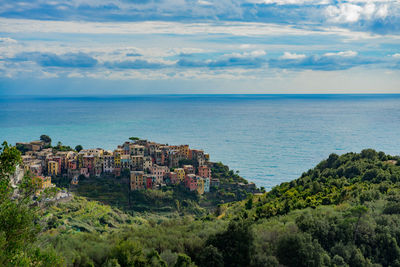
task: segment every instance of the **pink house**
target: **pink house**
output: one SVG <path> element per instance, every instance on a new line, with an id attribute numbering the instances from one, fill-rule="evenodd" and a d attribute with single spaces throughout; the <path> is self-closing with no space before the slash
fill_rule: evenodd
<path id="1" fill-rule="evenodd" d="M 211 178 L 211 169 L 207 166 L 199 166 L 198 169 L 198 173 L 200 177 L 207 178 Z"/>
<path id="2" fill-rule="evenodd" d="M 185 187 L 187 188 L 191 191 L 193 191 L 197 190 L 197 182 L 196 175 L 192 174 L 188 174 L 187 176 L 186 174 L 185 181 Z"/>

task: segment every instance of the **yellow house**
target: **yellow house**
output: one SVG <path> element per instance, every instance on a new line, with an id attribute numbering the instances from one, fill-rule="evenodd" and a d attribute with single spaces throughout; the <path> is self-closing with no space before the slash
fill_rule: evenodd
<path id="1" fill-rule="evenodd" d="M 177 178 L 181 181 L 183 181 L 185 177 L 185 170 L 182 168 L 177 168 L 173 170 L 175 171 L 174 172 L 177 174 Z"/>
<path id="2" fill-rule="evenodd" d="M 114 156 L 114 167 L 116 168 L 120 168 L 121 166 L 121 154 L 119 153 L 115 153 Z"/>
<path id="3" fill-rule="evenodd" d="M 196 177 L 197 179 L 197 191 L 200 195 L 204 194 L 204 179 L 200 177 Z"/>
<path id="4" fill-rule="evenodd" d="M 51 177 L 49 176 L 44 177 L 42 176 L 38 176 L 33 178 L 34 179 L 33 181 L 38 187 L 38 189 L 45 189 L 51 187 Z"/>
<path id="5" fill-rule="evenodd" d="M 143 189 L 144 187 L 143 179 L 144 173 L 143 171 L 131 171 L 130 176 L 130 186 L 131 190 L 134 190 Z"/>
<path id="6" fill-rule="evenodd" d="M 58 162 L 54 161 L 49 161 L 48 164 L 48 174 L 51 175 L 56 175 L 54 176 L 58 175 L 58 168 L 59 170 Z"/>

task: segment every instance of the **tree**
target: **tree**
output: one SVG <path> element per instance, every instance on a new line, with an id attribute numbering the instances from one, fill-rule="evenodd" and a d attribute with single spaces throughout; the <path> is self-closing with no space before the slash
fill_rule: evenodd
<path id="1" fill-rule="evenodd" d="M 140 138 L 138 137 L 129 137 L 130 140 L 135 141 L 140 140 Z"/>
<path id="2" fill-rule="evenodd" d="M 52 139 L 47 135 L 41 135 L 40 138 L 41 141 L 45 142 L 45 143 L 50 145 L 52 141 Z"/>
<path id="3" fill-rule="evenodd" d="M 75 148 L 76 151 L 79 152 L 83 149 L 82 145 L 77 145 Z"/>
<path id="4" fill-rule="evenodd" d="M 178 254 L 178 257 L 176 262 L 174 266 L 175 267 L 193 267 L 195 266 L 192 262 L 190 257 L 185 254 Z"/>
<path id="5" fill-rule="evenodd" d="M 245 266 L 249 265 L 253 248 L 253 242 L 254 238 L 250 229 L 250 223 L 244 220 L 240 220 L 238 221 L 232 221 L 230 222 L 226 231 L 210 236 L 206 243 L 207 245 L 211 245 L 215 247 L 220 251 L 222 255 L 224 260 L 225 266 Z"/>
<path id="6" fill-rule="evenodd" d="M 41 229 L 40 222 L 40 205 L 31 198 L 36 194 L 37 186 L 29 175 L 24 175 L 21 181 L 16 182 L 13 178 L 18 166 L 21 162 L 20 152 L 14 147 L 10 147 L 5 141 L 0 148 L 0 266 L 58 266 L 62 264 L 61 260 L 57 258 L 53 252 L 40 249 L 35 243 Z M 39 195 L 39 202 L 41 198 Z"/>
<path id="7" fill-rule="evenodd" d="M 199 266 L 214 267 L 223 267 L 224 265 L 223 257 L 216 247 L 209 245 L 202 250 L 198 258 L 197 262 Z"/>
<path id="8" fill-rule="evenodd" d="M 277 256 L 280 263 L 286 266 L 291 267 L 291 266 L 295 267 L 322 266 L 327 266 L 324 262 L 327 255 L 321 246 L 316 240 L 312 240 L 310 234 L 299 233 L 294 234 L 289 234 L 282 237 L 278 240 L 277 249 Z"/>

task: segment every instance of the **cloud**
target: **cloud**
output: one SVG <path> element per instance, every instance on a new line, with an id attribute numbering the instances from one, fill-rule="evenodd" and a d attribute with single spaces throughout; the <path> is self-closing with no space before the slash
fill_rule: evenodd
<path id="1" fill-rule="evenodd" d="M 302 54 L 291 53 L 289 52 L 284 52 L 283 56 L 280 57 L 283 59 L 301 59 L 306 57 L 306 55 Z"/>
<path id="2" fill-rule="evenodd" d="M 21 61 L 32 61 L 43 67 L 55 67 L 78 68 L 90 68 L 96 66 L 98 62 L 96 59 L 86 54 L 81 52 L 77 53 L 68 53 L 60 55 L 53 53 L 29 52 L 22 52 L 13 57 L 11 60 L 16 62 Z"/>
<path id="3" fill-rule="evenodd" d="M 340 54 L 338 53 L 327 53 L 323 55 L 313 55 L 300 58 L 291 58 L 270 59 L 268 63 L 270 68 L 291 69 L 305 70 L 306 69 L 327 71 L 344 70 L 359 66 L 371 65 L 372 64 L 382 63 L 382 61 L 378 59 L 368 58 L 364 58 L 353 56 L 343 56 L 349 53 Z"/>
<path id="4" fill-rule="evenodd" d="M 4 44 L 8 45 L 10 44 L 14 44 L 18 43 L 18 41 L 9 37 L 0 37 L 0 44 Z"/>
<path id="5" fill-rule="evenodd" d="M 331 53 L 333 52 L 325 53 L 324 56 L 333 56 L 348 57 L 352 57 L 357 56 L 358 53 L 354 51 L 341 51 L 343 52 Z"/>
<path id="6" fill-rule="evenodd" d="M 392 57 L 397 59 L 398 57 L 400 60 L 400 53 L 396 53 L 392 55 Z"/>
<path id="7" fill-rule="evenodd" d="M 195 60 L 181 59 L 175 64 L 179 67 L 200 68 L 200 67 L 215 68 L 259 68 L 267 61 L 262 57 L 266 55 L 266 52 L 262 50 L 256 50 L 250 52 L 226 54 L 217 59 L 201 60 Z"/>
<path id="8" fill-rule="evenodd" d="M 284 25 L 308 25 L 321 26 L 335 24 L 351 29 L 356 28 L 364 31 L 375 32 L 385 32 L 382 27 L 388 32 L 399 32 L 400 10 L 400 2 L 396 0 L 263 0 L 171 0 L 167 1 L 157 0 L 73 0 L 69 1 L 61 0 L 43 1 L 45 0 L 15 1 L 0 0 L 0 17 L 9 18 L 30 19 L 47 21 L 51 20 L 64 21 L 119 22 L 150 21 L 176 21 L 188 23 L 193 22 L 226 22 L 230 21 L 245 22 L 278 23 Z M 371 23 L 363 23 L 367 21 Z"/>
<path id="9" fill-rule="evenodd" d="M 145 60 L 141 60 L 137 59 L 139 60 L 127 60 L 123 61 L 105 62 L 104 65 L 106 68 L 113 69 L 158 69 L 166 67 L 167 65 L 162 63 L 154 62 L 150 62 Z"/>

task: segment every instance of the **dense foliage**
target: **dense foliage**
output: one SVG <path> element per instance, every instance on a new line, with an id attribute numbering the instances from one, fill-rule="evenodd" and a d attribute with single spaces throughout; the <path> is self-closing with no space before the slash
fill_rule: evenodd
<path id="1" fill-rule="evenodd" d="M 52 250 L 44 249 L 40 249 L 35 243 L 42 227 L 41 222 L 41 205 L 37 205 L 46 194 L 39 195 L 38 201 L 33 201 L 33 197 L 36 196 L 37 187 L 33 179 L 28 175 L 23 175 L 19 181 L 14 175 L 20 162 L 20 152 L 14 147 L 10 147 L 5 141 L 0 148 L 0 266 L 56 266 L 61 264 L 62 262 Z"/>
<path id="2" fill-rule="evenodd" d="M 45 227 L 37 230 L 32 241 L 28 237 L 27 247 L 40 247 L 41 254 L 50 245 L 62 258 L 66 266 L 301 266 L 400 266 L 400 167 L 397 158 L 369 149 L 358 153 L 350 153 L 340 156 L 333 154 L 296 180 L 276 186 L 269 193 L 254 195 L 248 194 L 245 200 L 217 205 L 217 209 L 199 213 L 185 211 L 184 201 L 199 203 L 205 200 L 196 194 L 185 195 L 189 192 L 180 189 L 148 190 L 129 195 L 128 187 L 112 183 L 110 179 L 98 180 L 94 187 L 90 187 L 90 180 L 83 180 L 77 192 L 93 200 L 75 196 L 71 201 L 59 202 L 37 215 Z M 214 169 L 221 180 L 238 182 L 241 177 L 218 163 Z M 135 212 L 125 212 L 114 207 L 122 205 L 114 201 L 118 198 L 137 208 Z M 9 250 L 4 258 L 20 255 L 14 250 Z M 121 186 L 122 194 L 117 196 L 114 186 Z M 20 251 L 29 251 L 20 244 Z M 19 160 L 17 155 L 8 161 Z M 59 263 L 53 253 L 51 259 Z M 39 242 L 35 241 L 40 230 Z M 25 265 L 36 265 L 31 261 Z M 112 205 L 102 204 L 93 199 Z M 0 238 L 0 245 L 10 242 L 2 242 Z"/>

